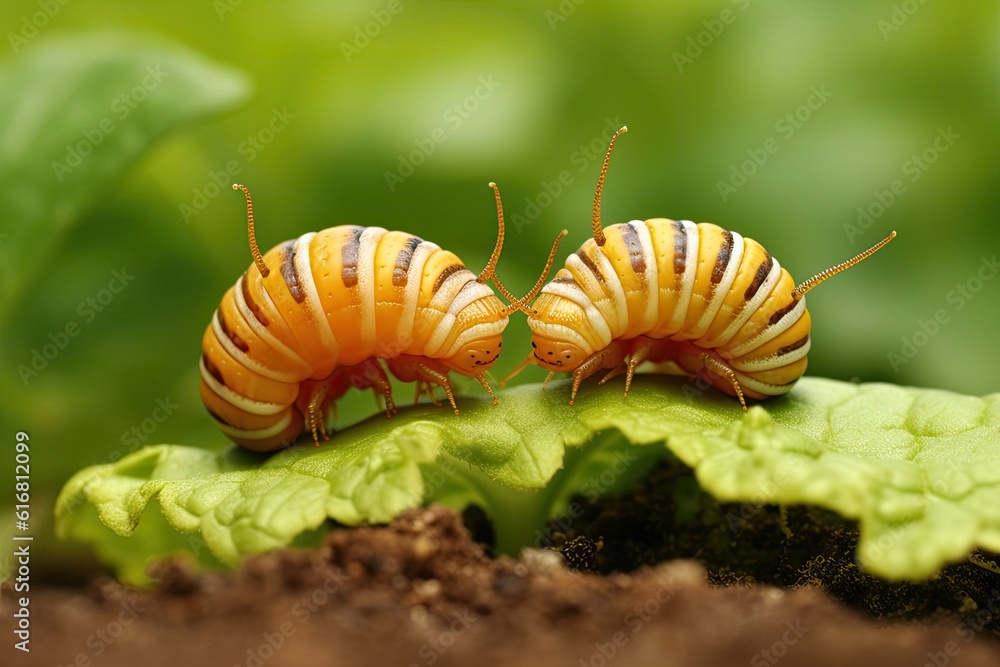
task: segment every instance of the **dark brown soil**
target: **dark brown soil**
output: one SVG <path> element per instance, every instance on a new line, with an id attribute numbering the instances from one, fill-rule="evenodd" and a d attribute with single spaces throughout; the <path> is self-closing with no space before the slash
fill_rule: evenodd
<path id="1" fill-rule="evenodd" d="M 964 625 L 1000 641 L 1000 575 L 996 571 L 996 555 L 977 552 L 977 560 L 988 567 L 969 562 L 948 566 L 927 582 L 887 582 L 862 571 L 854 561 L 858 539 L 857 526 L 829 512 L 814 508 L 796 507 L 781 510 L 777 506 L 721 503 L 700 489 L 690 469 L 673 459 L 653 470 L 638 487 L 619 497 L 602 498 L 591 504 L 576 497 L 576 517 L 565 515 L 550 522 L 546 540 L 542 545 L 560 549 L 572 567 L 604 573 L 629 570 L 678 558 L 696 559 L 706 568 L 709 582 L 720 586 L 764 583 L 787 588 L 815 586 L 873 618 L 888 620 L 921 620 Z"/>
<path id="2" fill-rule="evenodd" d="M 406 513 L 389 527 L 334 530 L 318 551 L 280 551 L 249 559 L 238 571 L 228 574 L 194 574 L 178 560 L 156 567 L 160 587 L 151 593 L 132 590 L 110 581 L 94 584 L 85 594 L 57 589 L 32 591 L 32 650 L 29 656 L 12 649 L 10 588 L 5 588 L 0 606 L 0 664 L 67 665 L 297 666 L 327 664 L 360 665 L 593 665 L 784 665 L 1000 665 L 1000 648 L 962 623 L 890 623 L 866 618 L 810 585 L 789 591 L 766 585 L 713 587 L 700 564 L 679 559 L 626 574 L 577 573 L 554 551 L 528 551 L 517 560 L 487 558 L 454 512 L 437 507 Z M 613 552 L 607 546 L 589 557 Z"/>

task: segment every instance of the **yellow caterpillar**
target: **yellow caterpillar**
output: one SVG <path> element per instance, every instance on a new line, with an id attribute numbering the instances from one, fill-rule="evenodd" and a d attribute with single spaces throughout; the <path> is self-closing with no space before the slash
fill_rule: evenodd
<path id="1" fill-rule="evenodd" d="M 895 232 L 865 252 L 796 286 L 788 272 L 758 242 L 712 224 L 658 218 L 601 227 L 600 206 L 604 181 L 615 141 L 628 128 L 622 127 L 611 139 L 598 182 L 593 209 L 593 236 L 568 258 L 564 266 L 544 288 L 531 309 L 514 299 L 513 304 L 526 312 L 532 334 L 532 352 L 503 382 L 533 363 L 554 372 L 572 372 L 574 379 L 570 403 L 574 402 L 582 380 L 601 370 L 609 370 L 600 383 L 625 372 L 625 396 L 638 366 L 647 360 L 658 364 L 668 372 L 701 377 L 715 387 L 739 399 L 745 411 L 747 397 L 759 399 L 786 393 L 805 371 L 810 344 L 810 319 L 804 295 L 819 283 L 867 258 L 894 238 Z M 523 301 L 530 302 L 538 290 L 533 290 Z"/>
<path id="2" fill-rule="evenodd" d="M 486 284 L 494 275 L 504 241 L 504 227 L 498 188 L 492 182 L 498 209 L 498 236 L 490 261 L 477 278 L 454 254 L 411 234 L 375 227 L 337 226 L 288 241 L 261 255 L 255 239 L 252 201 L 247 187 L 234 185 L 246 195 L 248 218 L 248 234 L 254 263 L 223 296 L 202 339 L 201 394 L 204 404 L 227 436 L 240 445 L 262 452 L 290 445 L 305 430 L 311 431 L 315 442 L 327 437 L 326 424 L 329 409 L 350 387 L 371 388 L 384 398 L 387 417 L 395 412 L 390 383 L 379 359 L 387 360 L 389 370 L 402 381 L 417 383 L 417 397 L 426 392 L 434 402 L 433 386 L 442 387 L 454 411 L 458 412 L 448 375 L 451 370 L 475 379 L 496 399 L 484 375 L 500 354 L 503 330 L 514 307 L 505 307 Z"/>

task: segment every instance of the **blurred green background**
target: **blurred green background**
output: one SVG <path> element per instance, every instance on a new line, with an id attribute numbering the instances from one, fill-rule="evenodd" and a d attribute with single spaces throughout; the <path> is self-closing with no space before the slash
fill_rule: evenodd
<path id="1" fill-rule="evenodd" d="M 13 474 L 13 438 L 22 429 L 32 436 L 33 529 L 48 535 L 53 497 L 67 477 L 84 465 L 115 460 L 144 441 L 222 448 L 228 443 L 206 414 L 198 395 L 200 339 L 221 296 L 249 264 L 243 201 L 227 184 L 244 181 L 254 194 L 261 247 L 337 224 L 377 225 L 416 233 L 456 252 L 476 272 L 494 245 L 495 211 L 487 181 L 499 183 L 511 227 L 498 273 L 516 293 L 528 290 L 556 233 L 565 226 L 571 233 L 559 260 L 587 238 L 593 193 L 609 128 L 629 124 L 609 172 L 604 201 L 605 224 L 659 216 L 712 222 L 759 240 L 799 281 L 864 249 L 895 228 L 900 237 L 880 255 L 809 294 L 814 324 L 809 373 L 848 380 L 885 381 L 980 394 L 996 391 L 1000 282 L 988 262 L 1000 247 L 1000 131 L 1000 12 L 995 2 L 786 2 L 413 1 L 140 3 L 88 0 L 10 1 L 0 5 L 0 212 L 0 264 L 4 265 L 0 419 L 7 444 L 0 465 L 5 480 Z M 529 335 L 523 316 L 515 315 L 495 374 L 499 378 L 526 354 Z M 37 375 L 25 375 L 34 355 L 74 322 L 80 329 Z M 376 412 L 370 394 L 352 395 L 341 403 L 342 424 Z M 96 144 L 69 174 L 57 167 L 81 141 Z M 103 292 L 121 269 L 134 277 L 119 293 Z M 93 133 L 103 119 L 113 126 L 98 146 Z M 538 381 L 543 373 L 532 367 L 518 381 Z M 401 387 L 396 398 L 405 404 L 413 387 Z M 118 65 L 99 64 L 112 52 Z"/>

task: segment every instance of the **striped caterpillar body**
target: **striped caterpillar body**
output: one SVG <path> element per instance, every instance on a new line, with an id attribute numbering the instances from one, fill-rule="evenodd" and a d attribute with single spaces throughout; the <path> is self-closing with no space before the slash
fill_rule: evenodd
<path id="1" fill-rule="evenodd" d="M 249 239 L 255 262 L 222 297 L 202 340 L 201 395 L 207 409 L 228 437 L 240 445 L 260 452 L 278 449 L 291 444 L 307 429 L 316 443 L 326 437 L 327 414 L 350 387 L 369 388 L 384 398 L 387 417 L 395 412 L 390 383 L 380 359 L 399 380 L 417 383 L 417 399 L 425 392 L 436 403 L 432 387 L 441 386 L 456 415 L 458 411 L 448 374 L 451 370 L 475 379 L 496 399 L 484 375 L 501 352 L 501 336 L 513 308 L 505 307 L 485 282 L 492 277 L 503 246 L 504 229 L 499 192 L 492 183 L 498 207 L 498 238 L 488 265 L 477 278 L 454 254 L 411 234 L 376 227 L 336 226 L 286 242 L 261 255 L 254 236 L 252 200 L 246 187 L 233 185 L 246 194 Z"/>
<path id="2" fill-rule="evenodd" d="M 786 393 L 805 371 L 810 347 L 810 319 L 804 295 L 822 281 L 870 256 L 890 241 L 896 232 L 851 260 L 823 272 L 796 287 L 790 275 L 758 242 L 712 224 L 659 218 L 601 227 L 600 196 L 615 140 L 628 128 L 622 127 L 611 140 L 598 183 L 593 210 L 593 236 L 568 258 L 553 280 L 542 289 L 531 310 L 521 303 L 532 332 L 532 352 L 503 382 L 533 363 L 554 372 L 573 372 L 572 403 L 583 380 L 600 370 L 609 371 L 599 383 L 624 373 L 626 397 L 637 366 L 647 361 L 658 364 L 661 370 L 701 378 L 726 393 L 738 397 L 745 411 L 747 398 L 761 399 Z"/>

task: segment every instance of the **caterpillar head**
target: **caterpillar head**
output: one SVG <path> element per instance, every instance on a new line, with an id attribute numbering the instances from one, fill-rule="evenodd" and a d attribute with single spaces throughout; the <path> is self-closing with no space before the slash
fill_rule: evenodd
<path id="1" fill-rule="evenodd" d="M 501 335 L 499 333 L 470 341 L 451 357 L 441 360 L 450 369 L 467 376 L 474 377 L 483 375 L 496 361 L 501 351 L 502 345 Z"/>
<path id="2" fill-rule="evenodd" d="M 547 325 L 535 315 L 528 318 L 533 332 L 531 343 L 532 349 L 524 360 L 501 381 L 502 386 L 529 365 L 536 365 L 552 373 L 562 372 L 571 373 L 580 367 L 594 352 L 586 348 L 583 339 L 566 327 L 559 325 Z"/>
<path id="3" fill-rule="evenodd" d="M 535 334 L 532 338 L 532 358 L 534 363 L 549 371 L 562 372 L 571 372 L 581 365 L 589 355 L 581 348 L 572 342 L 545 337 Z"/>

